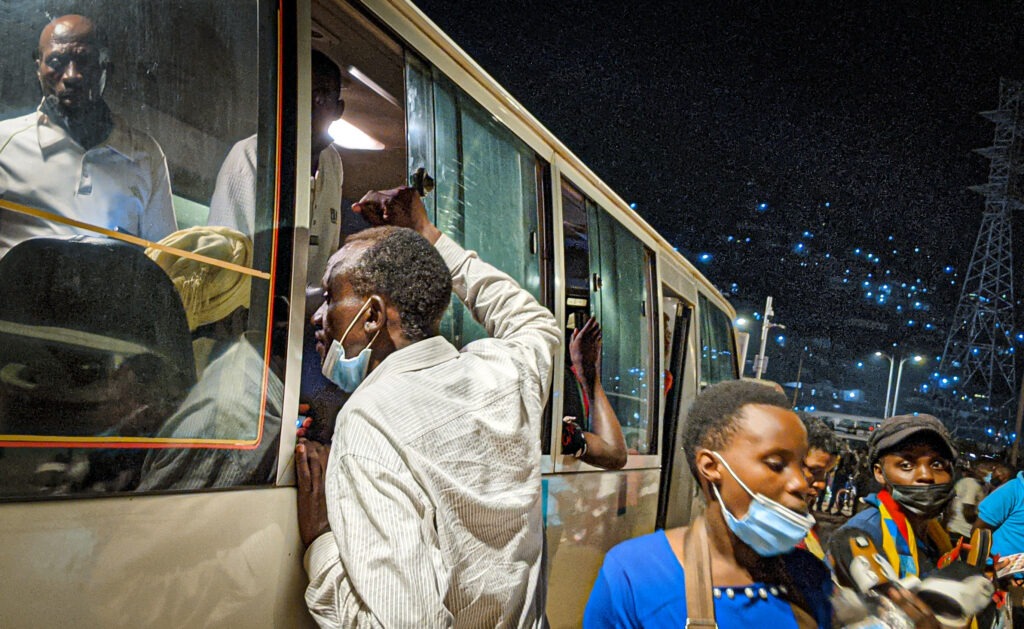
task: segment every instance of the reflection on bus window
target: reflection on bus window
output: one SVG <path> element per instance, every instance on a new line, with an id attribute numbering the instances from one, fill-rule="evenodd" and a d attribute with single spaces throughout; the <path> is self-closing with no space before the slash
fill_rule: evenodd
<path id="1" fill-rule="evenodd" d="M 191 0 L 172 3 L 128 3 L 108 0 L 83 3 L 54 17 L 41 2 L 9 5 L 0 33 L 0 74 L 4 79 L 0 111 L 0 499 L 63 494 L 89 494 L 136 490 L 157 455 L 191 454 L 194 469 L 245 466 L 234 477 L 225 472 L 204 487 L 271 482 L 280 411 L 271 364 L 269 305 L 277 289 L 270 282 L 277 231 L 273 221 L 278 101 L 276 13 L 254 0 L 219 3 Z M 206 222 L 218 171 L 231 146 L 251 137 L 256 174 L 250 188 L 259 222 L 256 234 L 232 235 L 175 231 Z M 200 394 L 232 400 L 233 416 L 204 425 Z M 153 488 L 184 488 L 166 482 L 148 484 Z M 144 254 L 149 245 L 156 263 Z"/>
<path id="2" fill-rule="evenodd" d="M 182 298 L 191 331 L 199 381 L 176 411 L 155 433 L 158 438 L 255 442 L 256 447 L 238 449 L 196 448 L 150 450 L 144 462 L 139 490 L 211 488 L 237 486 L 270 482 L 275 468 L 283 398 L 282 374 L 272 361 L 266 389 L 266 407 L 261 423 L 259 409 L 263 396 L 264 367 L 260 335 L 247 331 L 245 326 L 251 297 L 251 277 L 230 268 L 216 266 L 174 253 L 150 248 L 146 253 L 168 274 Z M 240 232 L 224 227 L 194 227 L 171 235 L 159 244 L 248 268 L 252 258 L 252 241 Z"/>
<path id="3" fill-rule="evenodd" d="M 723 381 L 737 378 L 732 327 L 728 316 L 712 304 L 702 293 L 699 298 L 700 313 L 701 363 L 700 384 L 701 388 Z"/>
<path id="4" fill-rule="evenodd" d="M 41 216 L 8 210 L 0 220 L 0 257 L 26 238 L 89 233 L 67 221 L 76 221 L 157 240 L 176 228 L 168 172 L 162 149 L 151 136 L 134 128 L 111 110 L 103 96 L 113 61 L 100 24 L 80 15 L 64 15 L 44 26 L 34 51 L 35 67 L 43 98 L 34 112 L 0 121 L 0 192 L 5 200 L 45 212 Z"/>
<path id="5" fill-rule="evenodd" d="M 63 436 L 97 440 L 106 437 L 120 439 L 150 436 L 174 410 L 196 380 L 186 316 L 175 289 L 163 271 L 134 246 L 104 238 L 77 237 L 72 239 L 33 238 L 14 247 L 0 263 L 0 433 L 32 437 Z M 70 452 L 28 448 L 6 451 L 0 462 L 0 494 L 37 491 L 126 490 L 136 483 L 143 453 L 129 450 Z"/>

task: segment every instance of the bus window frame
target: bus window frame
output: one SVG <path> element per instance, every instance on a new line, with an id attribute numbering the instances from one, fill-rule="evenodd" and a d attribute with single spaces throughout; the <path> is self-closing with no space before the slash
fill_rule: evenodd
<path id="1" fill-rule="evenodd" d="M 645 269 L 645 281 L 657 274 L 657 246 L 631 221 L 623 219 L 626 212 L 615 203 L 608 203 L 608 198 L 585 178 L 580 176 L 571 165 L 567 165 L 559 158 L 552 163 L 553 212 L 552 223 L 556 243 L 564 243 L 561 186 L 563 180 L 570 184 L 598 209 L 625 229 L 652 255 L 645 267 L 655 266 L 653 272 Z M 560 446 L 561 424 L 565 391 L 561 389 L 566 367 L 563 349 L 556 353 L 554 378 L 552 384 L 552 396 L 558 396 L 553 408 L 552 425 L 552 460 L 554 473 L 566 473 L 604 471 L 572 456 L 558 454 Z M 566 299 L 564 246 L 555 246 L 553 251 L 555 259 L 555 294 L 556 318 L 563 331 L 566 325 Z M 618 471 L 656 469 L 661 467 L 662 456 L 659 448 L 656 454 L 629 454 L 625 466 Z M 648 387 L 648 412 L 654 414 L 650 419 L 653 425 L 652 432 L 661 435 L 661 403 L 653 394 L 656 387 Z M 660 316 L 660 306 L 652 303 L 655 294 L 660 295 L 660 287 L 648 285 L 646 302 L 648 326 L 656 319 L 652 315 Z M 655 343 L 660 342 L 661 336 L 655 328 L 649 335 L 648 370 L 653 374 L 654 365 L 660 364 L 653 355 L 659 350 Z M 568 343 L 570 338 L 565 338 L 563 342 Z M 658 377 L 652 382 L 661 382 Z"/>
<path id="2" fill-rule="evenodd" d="M 276 305 L 275 295 L 283 284 L 280 274 L 281 262 L 289 257 L 281 254 L 282 234 L 275 234 L 269 244 L 271 250 L 269 272 L 256 267 L 239 269 L 236 265 L 167 246 L 130 234 L 72 220 L 49 211 L 25 206 L 0 199 L 4 211 L 10 210 L 32 214 L 61 223 L 77 225 L 88 230 L 97 236 L 103 236 L 131 244 L 171 252 L 215 266 L 235 270 L 267 283 L 267 313 L 262 332 L 264 336 L 261 400 L 259 411 L 259 427 L 255 439 L 230 439 L 106 436 L 75 436 L 0 434 L 0 449 L 28 447 L 81 449 L 134 449 L 151 450 L 193 448 L 215 450 L 256 449 L 265 437 L 265 405 L 270 365 L 273 312 Z M 266 33 L 277 31 L 273 36 L 262 32 L 258 34 L 257 51 L 262 48 L 265 38 L 273 37 L 276 59 L 274 64 L 259 66 L 260 82 L 276 83 L 273 95 L 267 98 L 272 115 L 262 115 L 257 118 L 256 126 L 258 137 L 271 136 L 275 143 L 273 200 L 275 204 L 274 215 L 280 219 L 288 209 L 280 204 L 282 185 L 288 170 L 281 148 L 285 139 L 288 114 L 283 105 L 288 77 L 283 76 L 283 58 L 289 49 L 284 22 L 289 21 L 292 14 L 284 9 L 284 0 L 271 3 L 254 2 L 253 10 L 260 22 L 267 25 Z M 74 494 L 60 498 L 95 498 L 106 494 L 90 494 L 79 496 Z M 273 117 L 270 134 L 265 128 Z M 125 492 L 113 492 L 111 496 L 125 495 Z M 249 489 L 253 486 L 238 486 L 237 489 Z M 21 498 L 10 498 L 13 503 Z"/>

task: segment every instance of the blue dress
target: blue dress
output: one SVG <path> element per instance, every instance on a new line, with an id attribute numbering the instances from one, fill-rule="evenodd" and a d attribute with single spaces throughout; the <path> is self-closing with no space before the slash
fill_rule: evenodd
<path id="1" fill-rule="evenodd" d="M 671 547 L 663 530 L 624 542 L 608 552 L 587 604 L 583 622 L 584 629 L 622 628 L 677 629 L 686 626 L 687 614 L 684 572 Z M 715 588 L 714 601 L 717 625 L 723 629 L 734 627 L 784 629 L 796 629 L 797 625 L 790 604 L 782 598 L 779 584 L 754 583 L 730 588 Z M 832 590 L 831 578 L 827 566 L 807 551 L 796 550 L 782 556 L 793 583 L 801 592 L 820 627 L 830 627 L 832 610 L 829 598 Z"/>

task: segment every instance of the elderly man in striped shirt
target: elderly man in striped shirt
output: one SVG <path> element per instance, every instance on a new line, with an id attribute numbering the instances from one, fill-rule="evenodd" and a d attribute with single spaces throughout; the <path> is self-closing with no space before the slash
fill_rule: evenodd
<path id="1" fill-rule="evenodd" d="M 351 236 L 330 261 L 323 282 L 325 302 L 313 317 L 324 374 L 352 394 L 337 418 L 331 450 L 303 439 L 296 447 L 300 532 L 307 547 L 305 565 L 311 581 L 305 596 L 313 617 L 323 627 L 538 627 L 544 624 L 539 426 L 550 385 L 553 356 L 561 337 L 553 316 L 511 278 L 459 246 L 430 223 L 420 197 L 410 188 L 368 193 L 354 208 L 377 227 Z M 460 351 L 439 335 L 439 323 L 453 290 L 492 337 L 471 343 Z"/>

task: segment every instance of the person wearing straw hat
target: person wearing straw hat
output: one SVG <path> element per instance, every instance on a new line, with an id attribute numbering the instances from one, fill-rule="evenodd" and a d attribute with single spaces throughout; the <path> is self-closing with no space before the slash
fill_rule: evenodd
<path id="1" fill-rule="evenodd" d="M 173 448 L 150 451 L 143 467 L 139 491 L 197 489 L 267 483 L 276 472 L 277 443 L 280 434 L 283 388 L 279 366 L 271 359 L 269 366 L 263 357 L 264 334 L 244 329 L 251 297 L 251 276 L 168 250 L 151 248 L 146 252 L 168 275 L 180 294 L 192 333 L 200 380 L 177 410 L 160 429 L 157 436 L 171 439 L 235 441 L 244 447 Z M 248 237 L 230 228 L 199 226 L 176 232 L 158 244 L 248 268 L 252 262 L 252 244 Z M 264 395 L 267 401 L 261 414 Z"/>

